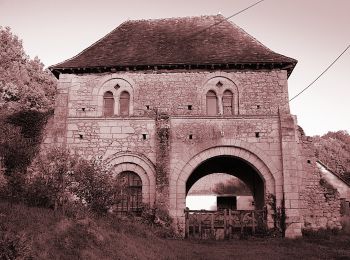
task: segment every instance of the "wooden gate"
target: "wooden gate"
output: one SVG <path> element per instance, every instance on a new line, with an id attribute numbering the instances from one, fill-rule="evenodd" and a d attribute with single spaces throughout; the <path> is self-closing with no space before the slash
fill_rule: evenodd
<path id="1" fill-rule="evenodd" d="M 267 214 L 266 210 L 234 210 L 226 209 L 219 211 L 195 210 L 191 210 L 185 209 L 185 238 L 210 239 L 230 239 L 238 235 L 248 234 L 255 235 L 265 231 L 267 227 Z"/>

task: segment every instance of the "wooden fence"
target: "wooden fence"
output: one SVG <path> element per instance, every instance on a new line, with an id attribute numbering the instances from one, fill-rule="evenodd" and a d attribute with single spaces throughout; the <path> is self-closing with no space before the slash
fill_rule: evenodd
<path id="1" fill-rule="evenodd" d="M 219 211 L 193 210 L 185 209 L 185 238 L 210 239 L 230 239 L 237 235 L 240 235 L 248 233 L 254 235 L 266 230 L 267 224 L 267 217 L 266 210 L 231 210 L 227 209 Z"/>

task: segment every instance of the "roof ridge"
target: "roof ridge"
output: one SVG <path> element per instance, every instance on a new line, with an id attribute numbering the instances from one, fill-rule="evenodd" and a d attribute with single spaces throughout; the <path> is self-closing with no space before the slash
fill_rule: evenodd
<path id="1" fill-rule="evenodd" d="M 203 15 L 185 16 L 172 17 L 160 18 L 142 19 L 136 19 L 134 20 L 132 19 L 125 21 L 130 23 L 135 22 L 141 22 L 154 21 L 171 20 L 184 19 L 201 18 L 218 17 L 222 16 L 220 17 L 226 18 L 221 14 L 215 14 L 211 15 Z"/>

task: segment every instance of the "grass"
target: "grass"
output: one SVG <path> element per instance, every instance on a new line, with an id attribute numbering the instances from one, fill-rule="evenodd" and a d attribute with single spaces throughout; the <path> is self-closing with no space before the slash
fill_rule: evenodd
<path id="1" fill-rule="evenodd" d="M 308 259 L 350 259 L 350 235 L 341 234 L 324 238 L 311 237 L 293 240 L 276 238 L 250 238 L 246 240 L 216 241 L 207 241 L 172 239 L 165 239 L 155 234 L 156 229 L 134 221 L 109 217 L 96 218 L 87 214 L 83 215 L 79 218 L 69 218 L 61 214 L 55 213 L 51 210 L 39 208 L 31 208 L 23 205 L 0 202 L 0 226 L 6 227 L 7 232 L 24 237 L 26 246 L 30 245 L 32 259 L 171 259 Z"/>

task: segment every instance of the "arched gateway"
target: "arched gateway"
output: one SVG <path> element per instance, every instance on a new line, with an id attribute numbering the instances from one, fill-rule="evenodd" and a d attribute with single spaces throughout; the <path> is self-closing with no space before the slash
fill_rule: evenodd
<path id="1" fill-rule="evenodd" d="M 246 148 L 234 146 L 219 146 L 207 149 L 195 155 L 180 169 L 175 170 L 172 174 L 173 177 L 170 183 L 170 187 L 176 187 L 176 189 L 170 189 L 170 211 L 177 219 L 179 223 L 184 224 L 184 215 L 185 201 L 189 190 L 196 181 L 209 174 L 216 173 L 227 173 L 239 178 L 249 187 L 253 195 L 256 209 L 263 209 L 266 205 L 269 213 L 268 222 L 268 226 L 272 226 L 271 210 L 266 203 L 266 199 L 269 194 L 274 195 L 276 199 L 282 196 L 281 191 L 276 193 L 276 186 L 281 186 L 281 183 L 276 183 L 276 179 L 281 181 L 280 174 L 270 162 L 264 162 L 261 157 L 265 157 L 262 152 L 255 148 L 255 153 Z M 248 144 L 241 143 L 242 146 L 252 146 Z M 261 153 L 260 157 L 256 153 Z"/>

